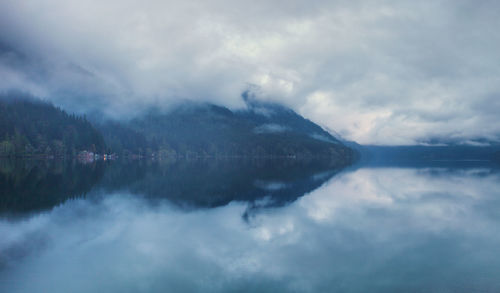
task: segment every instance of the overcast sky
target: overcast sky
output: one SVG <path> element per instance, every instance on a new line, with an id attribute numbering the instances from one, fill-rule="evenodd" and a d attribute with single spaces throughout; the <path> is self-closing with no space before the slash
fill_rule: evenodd
<path id="1" fill-rule="evenodd" d="M 447 0 L 419 1 L 215 1 L 46 0 L 0 1 L 0 91 L 19 89 L 53 101 L 71 111 L 100 108 L 112 115 L 119 115 L 152 104 L 168 105 L 181 99 L 208 101 L 234 108 L 244 107 L 240 94 L 251 86 L 260 98 L 283 103 L 315 122 L 359 143 L 382 144 L 414 144 L 436 139 L 464 141 L 480 138 L 495 140 L 500 137 L 500 1 L 475 1 Z"/>

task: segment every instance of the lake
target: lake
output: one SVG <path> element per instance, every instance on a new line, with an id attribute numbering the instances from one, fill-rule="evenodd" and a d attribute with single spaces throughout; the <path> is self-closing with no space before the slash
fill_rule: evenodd
<path id="1" fill-rule="evenodd" d="M 486 162 L 430 162 L 426 163 L 396 162 L 354 165 L 340 170 L 321 162 L 301 162 L 294 160 L 227 160 L 118 161 L 83 164 L 71 161 L 1 160 L 0 166 L 0 292 L 500 292 L 500 170 L 498 165 Z"/>

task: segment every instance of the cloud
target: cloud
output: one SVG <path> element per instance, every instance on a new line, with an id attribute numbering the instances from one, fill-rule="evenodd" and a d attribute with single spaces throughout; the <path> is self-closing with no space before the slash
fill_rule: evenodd
<path id="1" fill-rule="evenodd" d="M 269 124 L 263 124 L 258 126 L 254 128 L 254 132 L 258 134 L 267 133 L 276 133 L 285 132 L 291 129 L 289 127 L 277 124 L 271 124 L 273 123 Z"/>
<path id="2" fill-rule="evenodd" d="M 180 99 L 201 100 L 225 105 L 232 108 L 244 107 L 240 95 L 251 84 L 260 88 L 260 98 L 283 103 L 316 122 L 360 143 L 395 144 L 410 144 L 432 137 L 451 137 L 464 140 L 478 138 L 498 139 L 500 131 L 497 114 L 500 110 L 500 35 L 495 31 L 500 25 L 500 4 L 494 1 L 473 2 L 469 1 L 316 1 L 312 4 L 301 1 L 176 1 L 73 1 L 51 0 L 42 2 L 29 0 L 23 2 L 3 1 L 0 5 L 0 43 L 5 45 L 0 46 L 0 90 L 20 88 L 53 101 L 72 111 L 89 111 L 102 108 L 110 115 L 119 116 L 152 104 L 168 105 Z"/>

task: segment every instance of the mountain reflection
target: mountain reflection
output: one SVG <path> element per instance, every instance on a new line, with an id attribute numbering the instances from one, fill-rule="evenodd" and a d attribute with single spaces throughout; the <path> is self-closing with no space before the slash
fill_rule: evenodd
<path id="1" fill-rule="evenodd" d="M 65 201 L 71 198 L 83 197 L 91 191 L 93 186 L 97 184 L 103 175 L 105 166 L 100 162 L 95 162 L 91 164 L 81 164 L 74 161 L 42 160 L 20 160 L 0 159 L 0 213 L 20 213 L 48 209 Z"/>
<path id="2" fill-rule="evenodd" d="M 319 187 L 341 170 L 325 161 L 305 161 L 272 159 L 262 160 L 228 159 L 222 160 L 209 159 L 205 160 L 181 160 L 161 161 L 141 160 L 104 162 L 99 161 L 84 165 L 74 161 L 0 160 L 0 213 L 21 213 L 49 209 L 72 198 L 89 197 L 121 191 L 125 191 L 147 199 L 153 203 L 163 200 L 167 200 L 181 207 L 188 208 L 213 207 L 225 205 L 232 201 L 247 201 L 251 206 L 268 207 L 282 206 Z"/>
<path id="3" fill-rule="evenodd" d="M 106 172 L 99 184 L 114 191 L 96 201 L 84 199 L 71 200 L 48 212 L 21 220 L 0 220 L 0 292 L 157 292 L 463 292 L 499 292 L 500 255 L 500 173 L 488 168 L 450 168 L 446 166 L 423 168 L 357 168 L 339 174 L 317 189 L 281 208 L 263 210 L 248 219 L 242 218 L 248 207 L 247 202 L 235 202 L 215 208 L 186 211 L 166 201 L 151 206 L 150 200 L 118 189 L 142 191 L 154 176 L 130 167 L 129 171 L 140 178 L 126 186 L 113 187 L 106 182 L 121 173 Z M 253 189 L 276 193 L 288 187 L 293 178 L 258 175 L 260 181 L 250 180 L 245 184 Z M 157 167 L 168 173 L 179 170 L 180 166 L 170 165 Z M 312 180 L 329 178 L 329 173 L 313 173 Z M 199 162 L 188 169 L 205 166 L 206 162 Z M 149 195 L 154 197 L 159 187 L 154 187 Z M 267 202 L 266 196 L 254 202 Z M 148 171 L 153 166 L 142 166 Z"/>

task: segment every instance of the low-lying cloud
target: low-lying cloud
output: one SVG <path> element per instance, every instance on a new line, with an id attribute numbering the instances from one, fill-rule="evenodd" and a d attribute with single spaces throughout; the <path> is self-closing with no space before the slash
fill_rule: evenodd
<path id="1" fill-rule="evenodd" d="M 168 105 L 182 99 L 206 101 L 237 108 L 245 106 L 239 95 L 251 85 L 259 88 L 259 98 L 283 103 L 316 122 L 360 143 L 391 144 L 410 144 L 436 137 L 464 141 L 479 138 L 498 140 L 500 132 L 498 113 L 500 108 L 500 36 L 496 31 L 500 24 L 500 5 L 495 1 L 318 1 L 311 3 L 300 1 L 147 1 L 74 1 L 52 0 L 42 2 L 29 0 L 25 1 L 1 1 L 0 13 L 0 90 L 23 90 L 53 101 L 71 111 L 81 112 L 99 110 L 113 116 L 125 115 L 152 104 Z"/>
<path id="2" fill-rule="evenodd" d="M 289 127 L 277 124 L 271 124 L 273 123 L 269 124 L 263 124 L 258 126 L 254 128 L 254 132 L 258 134 L 269 133 L 278 133 L 285 132 L 291 130 Z"/>

